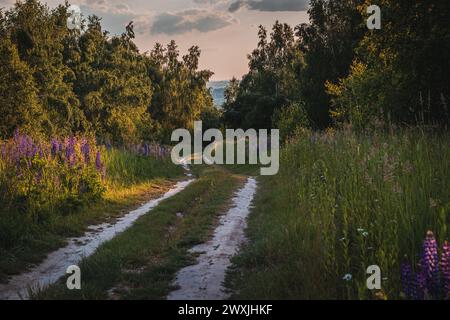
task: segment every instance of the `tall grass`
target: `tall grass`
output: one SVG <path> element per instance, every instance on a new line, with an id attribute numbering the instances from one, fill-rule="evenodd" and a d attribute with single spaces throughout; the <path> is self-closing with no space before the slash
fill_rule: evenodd
<path id="1" fill-rule="evenodd" d="M 179 166 L 175 166 L 169 157 L 160 158 L 141 155 L 117 149 L 111 149 L 105 153 L 104 159 L 106 166 L 107 178 L 106 182 L 109 188 L 115 189 L 113 188 L 125 187 L 157 178 L 174 178 L 181 175 L 184 170 Z"/>
<path id="2" fill-rule="evenodd" d="M 396 134 L 376 133 L 360 135 L 345 130 L 338 132 L 331 131 L 321 134 L 304 132 L 290 142 L 281 153 L 280 173 L 275 177 L 262 177 L 260 193 L 257 197 L 256 206 L 249 222 L 249 235 L 252 240 L 235 262 L 243 272 L 230 276 L 230 282 L 240 291 L 239 298 L 326 298 L 363 299 L 374 298 L 374 293 L 366 288 L 366 268 L 370 265 L 378 265 L 382 272 L 382 291 L 376 293 L 378 297 L 400 298 L 401 294 L 400 266 L 406 254 L 414 267 L 419 263 L 422 242 L 428 230 L 433 230 L 439 243 L 449 238 L 450 152 L 448 135 L 427 133 L 419 130 L 407 130 Z"/>

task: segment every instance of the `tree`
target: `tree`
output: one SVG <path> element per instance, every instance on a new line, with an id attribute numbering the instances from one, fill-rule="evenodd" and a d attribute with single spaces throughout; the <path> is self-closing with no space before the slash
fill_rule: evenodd
<path id="1" fill-rule="evenodd" d="M 16 46 L 8 39 L 2 38 L 0 41 L 0 112 L 0 138 L 6 138 L 11 137 L 15 129 L 19 126 L 24 131 L 30 133 L 39 133 L 42 123 L 42 108 L 38 101 L 37 93 L 37 89 L 34 82 L 31 71 L 25 63 L 21 61 Z"/>
<path id="2" fill-rule="evenodd" d="M 48 7 L 35 0 L 28 0 L 24 2 L 17 2 L 14 8 L 6 12 L 6 32 L 17 49 L 21 60 L 28 65 L 32 73 L 38 93 L 37 95 L 44 112 L 43 128 L 47 134 L 52 135 L 59 133 L 70 133 L 82 130 L 85 119 L 79 107 L 79 101 L 73 91 L 70 79 L 75 78 L 69 67 L 65 65 L 63 60 L 64 40 L 69 34 L 66 24 L 67 12 L 61 6 L 51 11 Z"/>

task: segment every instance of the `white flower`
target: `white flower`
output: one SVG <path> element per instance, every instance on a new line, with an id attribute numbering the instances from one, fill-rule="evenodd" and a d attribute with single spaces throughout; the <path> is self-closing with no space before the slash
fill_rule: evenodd
<path id="1" fill-rule="evenodd" d="M 342 279 L 346 281 L 350 281 L 352 280 L 352 276 L 349 272 L 348 274 L 345 274 Z"/>

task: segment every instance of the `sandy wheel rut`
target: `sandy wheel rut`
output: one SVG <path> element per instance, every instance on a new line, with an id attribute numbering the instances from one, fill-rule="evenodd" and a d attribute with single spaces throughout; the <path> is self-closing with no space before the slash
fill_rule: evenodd
<path id="1" fill-rule="evenodd" d="M 245 239 L 244 231 L 246 227 L 246 222 L 256 190 L 257 185 L 255 178 L 248 178 L 246 184 L 240 189 L 236 193 L 232 201 L 232 206 L 220 219 L 219 226 L 215 229 L 213 237 L 206 243 L 193 247 L 189 252 L 200 255 L 196 258 L 197 264 L 183 268 L 179 271 L 173 284 L 179 288 L 168 295 L 168 300 L 201 300 L 205 299 L 216 300 L 227 299 L 230 294 L 223 285 L 223 283 L 227 269 L 230 265 L 230 259 L 238 250 L 240 246 Z"/>

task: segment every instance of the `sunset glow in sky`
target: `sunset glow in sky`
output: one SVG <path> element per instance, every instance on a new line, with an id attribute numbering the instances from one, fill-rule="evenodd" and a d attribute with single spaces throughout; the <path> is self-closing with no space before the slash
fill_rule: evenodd
<path id="1" fill-rule="evenodd" d="M 257 45 L 257 27 L 261 24 L 269 28 L 277 20 L 288 23 L 294 26 L 309 20 L 306 12 L 308 0 L 73 0 L 69 3 L 80 5 L 83 15 L 96 14 L 103 17 L 103 27 L 114 34 L 121 34 L 130 20 L 135 22 L 136 42 L 142 52 L 151 50 L 156 42 L 167 43 L 174 38 L 183 54 L 191 45 L 198 45 L 202 51 L 200 66 L 211 70 L 215 73 L 212 80 L 225 80 L 235 76 L 239 78 L 247 71 L 247 56 Z M 40 0 L 48 3 L 51 8 L 64 1 L 62 0 Z M 0 0 L 0 7 L 10 7 L 14 0 Z"/>

